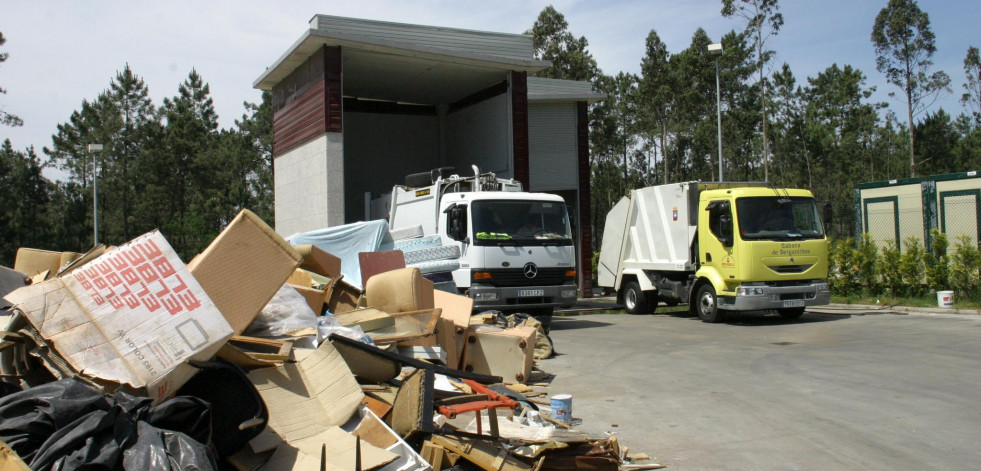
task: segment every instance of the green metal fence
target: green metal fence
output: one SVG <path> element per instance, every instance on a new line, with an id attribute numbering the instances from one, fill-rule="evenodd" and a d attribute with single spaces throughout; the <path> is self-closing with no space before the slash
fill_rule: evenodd
<path id="1" fill-rule="evenodd" d="M 908 239 L 914 237 L 927 247 L 931 244 L 930 229 L 938 228 L 952 241 L 962 235 L 967 236 L 976 246 L 981 238 L 981 178 L 976 171 L 917 178 L 866 183 L 856 186 L 854 190 L 855 234 L 869 233 L 877 246 L 881 247 L 889 241 L 895 241 L 901 250 Z"/>

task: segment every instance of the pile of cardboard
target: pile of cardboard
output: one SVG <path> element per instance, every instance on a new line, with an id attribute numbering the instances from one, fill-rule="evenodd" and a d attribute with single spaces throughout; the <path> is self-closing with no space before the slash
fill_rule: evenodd
<path id="1" fill-rule="evenodd" d="M 149 398 L 156 405 L 171 398 L 211 360 L 219 359 L 241 372 L 259 399 L 262 414 L 239 428 L 250 433 L 247 442 L 217 459 L 238 469 L 344 469 L 406 471 L 450 468 L 464 460 L 484 469 L 618 469 L 623 453 L 614 439 L 591 439 L 536 408 L 541 403 L 505 387 L 502 382 L 521 386 L 532 378 L 535 350 L 542 332 L 535 324 L 501 328 L 487 316 L 473 316 L 471 299 L 438 290 L 414 268 L 387 267 L 383 254 L 367 254 L 362 260 L 363 290 L 343 280 L 340 258 L 310 245 L 291 246 L 250 211 L 242 211 L 204 252 L 185 266 L 160 232 L 151 232 L 118 247 L 97 247 L 85 254 L 20 249 L 14 268 L 0 271 L 5 302 L 0 307 L 0 330 L 5 330 L 0 357 L 5 389 L 26 389 L 65 377 L 81 380 L 110 396 L 123 392 Z M 265 314 L 264 309 L 285 283 L 302 296 L 313 323 L 270 339 L 241 335 Z M 18 458 L 0 440 L 0 468 Z"/>

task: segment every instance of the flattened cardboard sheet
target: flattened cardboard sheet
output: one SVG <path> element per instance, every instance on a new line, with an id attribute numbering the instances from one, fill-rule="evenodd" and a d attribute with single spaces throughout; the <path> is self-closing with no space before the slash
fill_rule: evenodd
<path id="1" fill-rule="evenodd" d="M 325 342 L 299 363 L 289 363 L 273 368 L 267 368 L 250 371 L 249 376 L 269 409 L 268 429 L 286 442 L 293 443 L 319 435 L 332 426 L 340 426 L 356 413 L 364 396 L 360 387 L 344 360 L 330 342 Z"/>
<path id="2" fill-rule="evenodd" d="M 146 390 L 147 395 L 156 402 L 168 397 L 197 371 L 185 363 L 189 360 L 209 360 L 232 334 L 231 329 L 214 304 L 161 234 L 154 230 L 106 253 L 67 275 L 16 290 L 7 296 L 28 318 L 38 331 L 75 370 L 93 378 Z"/>

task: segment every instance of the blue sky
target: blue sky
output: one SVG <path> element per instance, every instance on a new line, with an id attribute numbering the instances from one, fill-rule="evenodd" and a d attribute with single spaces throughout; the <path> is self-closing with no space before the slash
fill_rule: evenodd
<path id="1" fill-rule="evenodd" d="M 673 54 L 687 47 L 695 30 L 702 26 L 714 40 L 733 29 L 742 29 L 741 20 L 721 17 L 721 1 L 696 0 L 530 1 L 500 0 L 496 2 L 448 0 L 329 2 L 300 0 L 275 3 L 255 0 L 194 2 L 189 0 L 157 1 L 8 1 L 0 5 L 0 30 L 8 40 L 0 49 L 11 56 L 0 67 L 0 84 L 9 94 L 0 96 L 0 107 L 25 119 L 21 128 L 0 127 L 0 140 L 10 138 L 15 149 L 49 146 L 57 124 L 65 122 L 84 99 L 94 99 L 127 63 L 145 80 L 156 105 L 174 94 L 193 66 L 209 84 L 222 127 L 230 127 L 243 113 L 242 101 L 258 102 L 260 95 L 250 84 L 302 34 L 314 13 L 479 30 L 519 33 L 531 28 L 539 12 L 550 3 L 566 17 L 571 33 L 588 38 L 590 50 L 605 73 L 638 72 L 647 33 L 654 28 Z M 775 66 L 787 61 L 801 84 L 834 63 L 856 67 L 868 77 L 867 85 L 878 87 L 873 100 L 887 102 L 897 115 L 905 117 L 904 104 L 886 94 L 899 89 L 886 83 L 875 67 L 870 34 L 874 18 L 887 0 L 783 0 L 780 7 L 786 23 L 770 43 L 776 53 Z M 939 52 L 933 57 L 935 67 L 951 76 L 953 92 L 936 103 L 955 116 L 964 110 L 957 100 L 963 92 L 964 73 L 962 65 L 968 46 L 981 47 L 981 2 L 962 0 L 919 0 L 919 6 L 929 14 Z"/>

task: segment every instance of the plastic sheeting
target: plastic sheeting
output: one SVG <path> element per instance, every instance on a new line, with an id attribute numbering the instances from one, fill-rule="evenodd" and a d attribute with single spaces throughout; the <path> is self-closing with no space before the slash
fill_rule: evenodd
<path id="1" fill-rule="evenodd" d="M 311 244 L 341 259 L 341 270 L 345 282 L 359 289 L 363 289 L 361 282 L 360 260 L 358 256 L 359 252 L 369 252 L 393 250 L 394 244 L 390 234 L 387 220 L 373 220 L 332 227 L 293 235 L 287 239 L 291 245 L 298 245 Z"/>
<path id="2" fill-rule="evenodd" d="M 188 397 L 177 397 L 152 408 L 150 398 L 135 397 L 121 392 L 108 399 L 97 389 L 77 380 L 65 379 L 17 392 L 0 398 L 0 436 L 34 471 L 95 469 L 170 470 L 186 469 L 207 470 L 217 469 L 215 457 L 205 444 L 210 442 L 211 418 L 209 404 L 199 399 Z"/>

